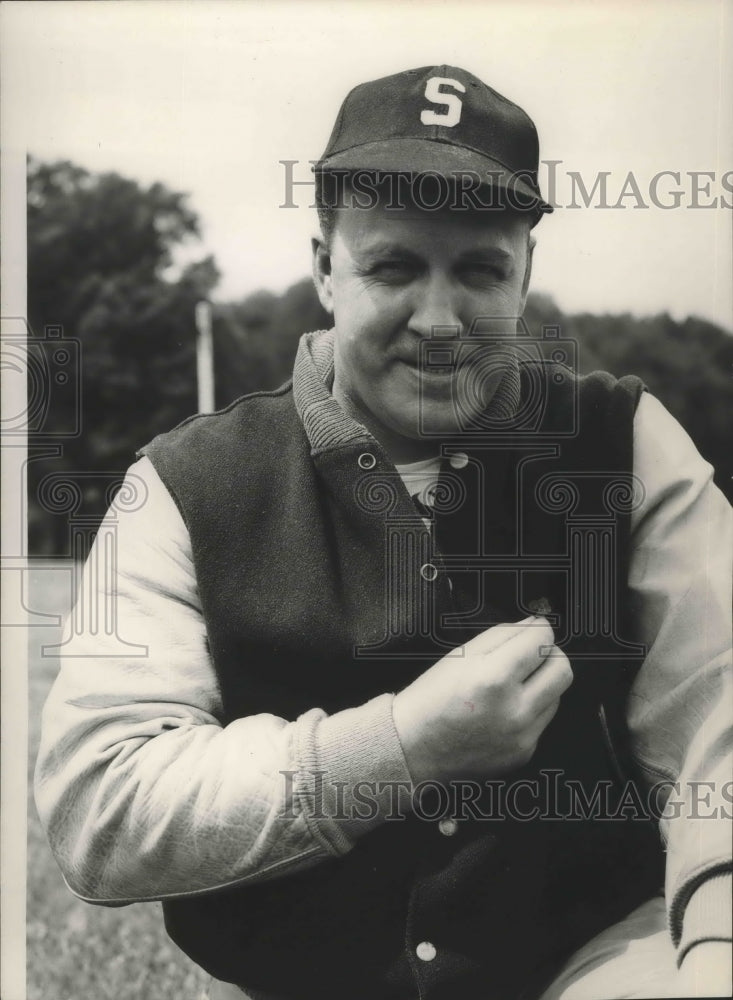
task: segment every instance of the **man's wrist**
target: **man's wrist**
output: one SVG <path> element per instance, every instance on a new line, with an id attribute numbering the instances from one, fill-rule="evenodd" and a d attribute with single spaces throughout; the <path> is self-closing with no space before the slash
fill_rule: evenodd
<path id="1" fill-rule="evenodd" d="M 412 782 L 392 716 L 393 694 L 383 694 L 360 706 L 325 717 L 320 713 L 309 713 L 299 720 L 300 732 L 298 758 L 305 793 L 306 811 L 309 822 L 327 842 L 331 851 L 338 854 L 347 853 L 358 839 L 388 819 L 405 818 L 410 808 Z M 311 795 L 308 789 L 311 785 L 317 794 Z"/>

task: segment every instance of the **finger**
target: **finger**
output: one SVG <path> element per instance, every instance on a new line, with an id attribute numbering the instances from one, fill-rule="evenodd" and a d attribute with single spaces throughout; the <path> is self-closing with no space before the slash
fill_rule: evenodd
<path id="1" fill-rule="evenodd" d="M 539 740 L 542 734 L 555 716 L 558 710 L 560 703 L 560 699 L 556 699 L 544 708 L 544 710 L 536 717 L 533 727 L 533 736 L 535 743 Z"/>
<path id="2" fill-rule="evenodd" d="M 487 667 L 494 676 L 498 675 L 507 681 L 520 685 L 542 665 L 549 651 L 553 648 L 554 636 L 553 631 L 546 619 L 538 618 L 532 622 L 524 624 L 509 640 L 483 658 Z"/>
<path id="3" fill-rule="evenodd" d="M 550 654 L 538 668 L 525 681 L 523 685 L 523 700 L 528 711 L 540 714 L 557 701 L 570 686 L 573 680 L 573 675 L 568 658 L 558 647 L 552 646 Z"/>
<path id="4" fill-rule="evenodd" d="M 543 733 L 550 723 L 556 714 L 560 703 L 559 699 L 546 707 L 537 717 L 532 719 L 525 732 L 524 737 L 524 741 L 526 746 L 529 751 L 529 760 L 533 757 L 537 749 L 537 745 Z"/>
<path id="5" fill-rule="evenodd" d="M 530 616 L 518 622 L 498 625 L 486 630 L 467 642 L 464 646 L 466 652 L 475 655 L 481 655 L 493 652 L 508 643 L 518 638 L 522 638 L 525 643 L 538 645 L 542 643 L 549 646 L 554 640 L 554 634 L 545 617 Z"/>

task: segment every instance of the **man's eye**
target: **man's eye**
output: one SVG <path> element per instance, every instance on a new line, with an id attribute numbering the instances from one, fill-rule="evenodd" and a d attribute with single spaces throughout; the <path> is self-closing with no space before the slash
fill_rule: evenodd
<path id="1" fill-rule="evenodd" d="M 474 281 L 494 282 L 504 280 L 505 275 L 501 268 L 495 265 L 486 263 L 477 262 L 466 264 L 462 269 L 464 276 L 468 279 Z"/>
<path id="2" fill-rule="evenodd" d="M 409 262 L 396 260 L 392 261 L 384 261 L 377 264 L 373 269 L 372 274 L 380 279 L 390 281 L 398 281 L 410 279 L 414 273 L 414 267 Z"/>
<path id="3" fill-rule="evenodd" d="M 506 273 L 499 267 L 494 264 L 488 264 L 477 263 L 473 264 L 466 264 L 461 270 L 461 276 L 464 282 L 477 288 L 486 288 L 490 286 L 500 284 L 506 280 Z"/>

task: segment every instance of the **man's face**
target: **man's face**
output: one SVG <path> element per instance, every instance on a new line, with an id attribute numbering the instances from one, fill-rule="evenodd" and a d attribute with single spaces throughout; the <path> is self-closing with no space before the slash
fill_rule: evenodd
<path id="1" fill-rule="evenodd" d="M 458 433 L 468 414 L 484 411 L 504 372 L 501 364 L 490 365 L 480 380 L 480 393 L 463 393 L 458 407 L 456 397 L 466 383 L 465 370 L 469 355 L 470 333 L 514 337 L 517 318 L 522 315 L 529 275 L 529 222 L 516 212 L 429 211 L 412 206 L 395 212 L 380 206 L 367 210 L 350 207 L 339 210 L 330 253 L 321 245 L 316 247 L 315 271 L 321 302 L 333 313 L 335 328 L 335 396 L 348 412 L 371 431 L 397 463 L 410 461 L 438 451 L 434 435 Z M 452 331 L 449 343 L 462 343 L 460 368 L 430 371 L 419 365 L 420 343 L 437 327 Z M 486 348 L 482 346 L 482 365 L 486 369 Z"/>

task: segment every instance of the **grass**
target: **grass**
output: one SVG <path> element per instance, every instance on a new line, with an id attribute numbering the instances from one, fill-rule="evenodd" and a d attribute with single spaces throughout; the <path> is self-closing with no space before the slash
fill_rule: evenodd
<path id="1" fill-rule="evenodd" d="M 27 1000 L 197 1000 L 208 977 L 170 941 L 165 933 L 160 903 L 147 903 L 118 908 L 97 907 L 81 902 L 68 891 L 50 852 L 29 792 L 27 898 Z M 59 667 L 58 658 L 43 655 L 41 647 L 57 641 L 61 628 L 52 625 L 30 628 L 29 674 L 29 788 L 38 748 L 41 709 Z M 30 606 L 35 611 L 64 615 L 71 601 L 71 568 L 70 563 L 40 564 L 29 573 Z"/>

